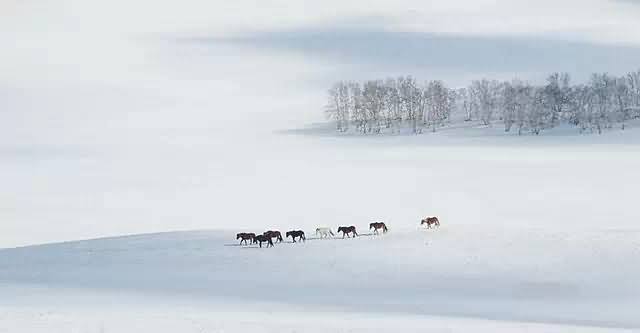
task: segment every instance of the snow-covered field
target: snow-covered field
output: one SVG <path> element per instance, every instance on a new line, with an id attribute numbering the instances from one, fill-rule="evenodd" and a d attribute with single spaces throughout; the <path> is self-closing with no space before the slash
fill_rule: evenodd
<path id="1" fill-rule="evenodd" d="M 634 331 L 640 329 L 637 309 L 640 304 L 640 269 L 634 264 L 640 256 L 639 214 L 634 208 L 640 165 L 637 129 L 597 136 L 553 135 L 541 137 L 506 137 L 490 134 L 500 132 L 485 128 L 476 135 L 452 131 L 416 136 L 378 137 L 341 137 L 263 133 L 253 146 L 239 142 L 240 154 L 206 154 L 206 150 L 226 151 L 190 137 L 195 143 L 142 151 L 138 142 L 117 151 L 104 148 L 109 154 L 58 158 L 40 157 L 40 165 L 21 163 L 23 157 L 9 158 L 2 168 L 14 175 L 9 184 L 38 187 L 45 178 L 26 171 L 45 169 L 58 175 L 45 181 L 57 192 L 27 200 L 17 198 L 13 213 L 28 225 L 38 219 L 58 224 L 68 218 L 71 227 L 78 228 L 84 218 L 102 228 L 150 227 L 149 221 L 166 221 L 201 231 L 157 233 L 1 249 L 0 258 L 0 332 L 194 332 L 277 331 L 281 332 L 368 331 L 499 332 Z M 364 235 L 356 239 L 316 240 L 293 244 L 278 244 L 271 249 L 237 246 L 234 232 L 249 231 L 304 229 L 311 237 L 316 226 L 353 225 Z M 385 236 L 369 236 L 366 227 L 373 220 L 386 220 L 391 231 Z M 419 218 L 436 214 L 443 222 L 439 230 L 419 229 Z M 98 206 L 82 196 L 98 194 L 94 189 L 108 189 Z M 62 225 L 42 225 L 43 230 L 66 231 Z"/>
<path id="2" fill-rule="evenodd" d="M 65 243 L 4 250 L 0 251 L 0 272 L 3 298 L 0 305 L 5 331 L 11 331 L 11 325 L 26 325 L 31 331 L 70 330 L 132 332 L 142 327 L 163 328 L 167 331 L 227 331 L 256 328 L 260 331 L 285 331 L 378 329 L 388 331 L 396 328 L 464 331 L 468 329 L 554 331 L 593 327 L 638 329 L 637 308 L 640 296 L 638 267 L 632 264 L 640 254 L 640 242 L 637 231 L 586 229 L 567 232 L 532 227 L 519 228 L 500 226 L 460 226 L 444 220 L 442 229 L 426 231 L 399 225 L 383 236 L 364 235 L 355 239 L 309 240 L 305 243 L 283 243 L 272 249 L 239 246 L 230 232 L 200 231 L 151 234 Z"/>

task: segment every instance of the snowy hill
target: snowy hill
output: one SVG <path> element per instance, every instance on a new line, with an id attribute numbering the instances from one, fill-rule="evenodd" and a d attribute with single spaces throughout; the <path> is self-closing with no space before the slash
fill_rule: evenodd
<path id="1" fill-rule="evenodd" d="M 286 320 L 290 318 L 287 312 L 302 312 L 312 322 L 321 322 L 325 312 L 345 312 L 347 317 L 362 314 L 398 321 L 404 316 L 435 328 L 451 328 L 457 331 L 467 327 L 535 329 L 522 322 L 548 324 L 536 328 L 547 332 L 552 326 L 561 331 L 564 325 L 579 325 L 581 331 L 588 327 L 623 328 L 640 328 L 636 310 L 640 304 L 639 269 L 632 264 L 640 254 L 639 230 L 613 230 L 606 232 L 588 229 L 569 233 L 540 228 L 469 227 L 456 225 L 453 221 L 444 221 L 440 230 L 420 230 L 410 222 L 392 226 L 388 235 L 374 236 L 361 229 L 362 236 L 354 239 L 310 239 L 303 243 L 284 243 L 270 249 L 253 246 L 238 246 L 232 232 L 202 231 L 150 234 L 64 243 L 0 250 L 0 289 L 3 295 L 21 296 L 4 298 L 0 303 L 0 316 L 15 314 L 15 302 L 29 304 L 18 314 L 35 323 L 39 320 L 54 328 L 56 320 L 29 317 L 30 311 L 44 311 L 32 305 L 45 298 L 50 311 L 64 317 L 66 307 L 73 306 L 102 313 L 95 318 L 107 328 L 120 327 L 105 314 L 133 304 L 150 304 L 142 307 L 172 318 L 173 309 L 201 304 L 196 310 L 186 312 L 195 315 L 210 308 L 235 309 L 236 316 L 248 316 L 253 319 L 267 315 Z M 232 320 L 213 311 L 205 321 L 221 324 L 225 331 L 233 331 Z M 273 314 L 271 309 L 289 309 Z M 346 326 L 356 328 L 357 321 Z M 155 309 L 158 304 L 169 309 Z M 96 322 L 87 324 L 97 329 Z"/>

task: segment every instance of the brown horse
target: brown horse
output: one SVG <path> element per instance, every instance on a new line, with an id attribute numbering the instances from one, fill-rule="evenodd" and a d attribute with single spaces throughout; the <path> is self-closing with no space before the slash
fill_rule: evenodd
<path id="1" fill-rule="evenodd" d="M 433 224 L 433 226 L 440 226 L 440 223 L 437 217 L 428 217 L 426 218 L 421 220 L 421 225 L 427 224 L 427 228 L 431 228 Z"/>
<path id="2" fill-rule="evenodd" d="M 259 243 L 260 248 L 262 247 L 262 243 L 265 242 L 267 243 L 267 247 L 273 247 L 274 245 L 273 240 L 272 242 L 272 237 L 264 235 L 258 235 L 254 237 L 254 243 Z"/>
<path id="3" fill-rule="evenodd" d="M 273 238 L 276 238 L 278 242 L 282 242 L 283 241 L 283 237 L 282 237 L 280 232 L 278 231 L 272 231 L 271 230 L 264 232 L 263 235 L 266 236 Z"/>
<path id="4" fill-rule="evenodd" d="M 306 241 L 305 233 L 301 230 L 292 230 L 294 231 L 290 231 L 286 232 L 286 238 L 290 237 L 291 236 L 293 240 L 294 244 L 296 242 L 296 238 L 298 238 L 302 241 Z"/>
<path id="5" fill-rule="evenodd" d="M 245 245 L 247 245 L 247 241 L 250 240 L 252 244 L 253 243 L 254 243 L 253 241 L 256 236 L 254 233 L 238 233 L 236 239 L 241 239 L 240 243 L 241 245 L 244 241 Z"/>
<path id="6" fill-rule="evenodd" d="M 338 233 L 341 232 L 343 232 L 343 239 L 346 235 L 349 239 L 350 238 L 349 234 L 352 233 L 354 238 L 358 235 L 356 231 L 356 227 L 355 226 L 351 226 L 347 227 L 343 226 L 338 228 Z"/>
<path id="7" fill-rule="evenodd" d="M 383 230 L 383 233 L 386 233 L 388 230 L 384 222 L 373 222 L 375 223 L 370 223 L 370 227 L 369 230 L 374 229 L 374 232 L 375 234 L 379 234 L 378 230 L 381 229 Z"/>

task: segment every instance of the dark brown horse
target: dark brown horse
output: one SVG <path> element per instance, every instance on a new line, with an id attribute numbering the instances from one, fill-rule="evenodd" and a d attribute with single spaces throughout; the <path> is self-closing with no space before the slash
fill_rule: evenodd
<path id="1" fill-rule="evenodd" d="M 440 226 L 440 223 L 437 217 L 428 217 L 426 218 L 421 220 L 421 225 L 427 224 L 427 228 L 431 228 L 433 224 L 433 226 Z"/>
<path id="2" fill-rule="evenodd" d="M 265 242 L 267 243 L 267 247 L 273 247 L 274 245 L 273 240 L 272 242 L 272 237 L 264 235 L 258 235 L 254 237 L 254 243 L 259 243 L 260 248 L 262 247 L 262 243 Z"/>
<path id="3" fill-rule="evenodd" d="M 383 233 L 386 233 L 388 230 L 384 222 L 373 222 L 375 223 L 370 223 L 370 227 L 369 230 L 374 229 L 374 232 L 375 234 L 379 234 L 378 230 L 381 229 L 383 230 Z"/>
<path id="4" fill-rule="evenodd" d="M 349 234 L 353 233 L 353 237 L 359 236 L 358 235 L 356 231 L 356 227 L 355 226 L 351 226 L 347 227 L 343 226 L 338 228 L 338 233 L 341 232 L 343 232 L 343 239 L 346 235 L 349 239 L 350 238 Z"/>
<path id="5" fill-rule="evenodd" d="M 296 242 L 296 238 L 299 238 L 299 240 L 304 241 L 306 241 L 305 233 L 301 230 L 292 230 L 294 231 L 290 231 L 286 232 L 286 238 L 287 238 L 291 236 L 293 240 L 294 244 Z"/>
<path id="6" fill-rule="evenodd" d="M 241 239 L 240 243 L 241 245 L 244 241 L 245 245 L 249 244 L 246 242 L 250 239 L 251 243 L 255 243 L 253 241 L 256 236 L 254 233 L 238 233 L 236 239 Z"/>
<path id="7" fill-rule="evenodd" d="M 273 238 L 276 238 L 278 242 L 282 242 L 283 241 L 283 237 L 282 237 L 280 232 L 278 231 L 272 231 L 271 230 L 264 232 L 263 235 L 266 236 Z"/>

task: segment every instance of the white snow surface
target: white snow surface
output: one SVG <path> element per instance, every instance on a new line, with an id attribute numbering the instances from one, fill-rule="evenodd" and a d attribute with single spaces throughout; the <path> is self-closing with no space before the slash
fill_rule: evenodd
<path id="1" fill-rule="evenodd" d="M 153 221 L 185 226 L 210 226 L 210 229 L 145 234 L 0 249 L 0 332 L 242 332 L 372 331 L 485 332 L 602 332 L 639 330 L 640 270 L 635 263 L 640 256 L 639 212 L 634 209 L 640 166 L 637 130 L 611 131 L 602 136 L 576 136 L 559 131 L 543 137 L 498 135 L 500 129 L 480 129 L 461 132 L 453 130 L 419 136 L 369 137 L 339 137 L 312 129 L 310 133 L 323 135 L 262 134 L 256 146 L 238 142 L 234 153 L 216 146 L 212 150 L 226 155 L 203 154 L 214 145 L 193 139 L 193 143 L 143 150 L 139 141 L 102 155 L 40 158 L 41 165 L 29 164 L 21 153 L 2 167 L 14 174 L 9 186 L 52 186 L 30 200 L 15 198 L 14 214 L 28 224 L 13 226 L 31 231 L 23 235 L 54 237 L 43 231 L 114 233 L 137 228 L 153 228 Z M 237 246 L 235 232 L 261 232 L 268 229 L 304 229 L 310 238 L 306 243 L 280 244 L 270 249 Z M 340 225 L 356 225 L 364 236 L 354 239 L 316 240 L 311 237 L 316 226 L 336 228 Z M 387 221 L 391 232 L 383 236 L 366 235 L 369 221 Z M 443 226 L 436 230 L 419 229 L 420 217 L 438 215 Z M 26 170 L 54 172 L 57 178 L 46 178 L 46 172 L 29 179 Z M 65 217 L 73 226 L 84 225 L 82 230 L 64 229 Z M 96 202 L 97 189 L 110 189 Z"/>
<path id="2" fill-rule="evenodd" d="M 556 231 L 532 227 L 484 226 L 458 225 L 445 218 L 439 230 L 422 230 L 409 223 L 392 225 L 388 234 L 381 236 L 369 235 L 364 225 L 359 238 L 321 240 L 311 237 L 304 243 L 282 243 L 273 248 L 239 247 L 232 232 L 204 231 L 160 233 L 73 242 L 0 250 L 0 289 L 4 296 L 0 302 L 0 312 L 7 332 L 13 325 L 33 331 L 67 327 L 89 327 L 88 331 L 134 331 L 138 325 L 167 328 L 164 323 L 195 333 L 199 324 L 213 331 L 234 331 L 254 327 L 267 331 L 283 328 L 287 331 L 358 329 L 392 330 L 395 326 L 411 330 L 442 330 L 463 331 L 473 327 L 485 330 L 559 331 L 591 328 L 607 330 L 640 328 L 637 309 L 640 302 L 639 269 L 633 263 L 640 254 L 640 241 L 637 230 L 596 230 Z"/>

